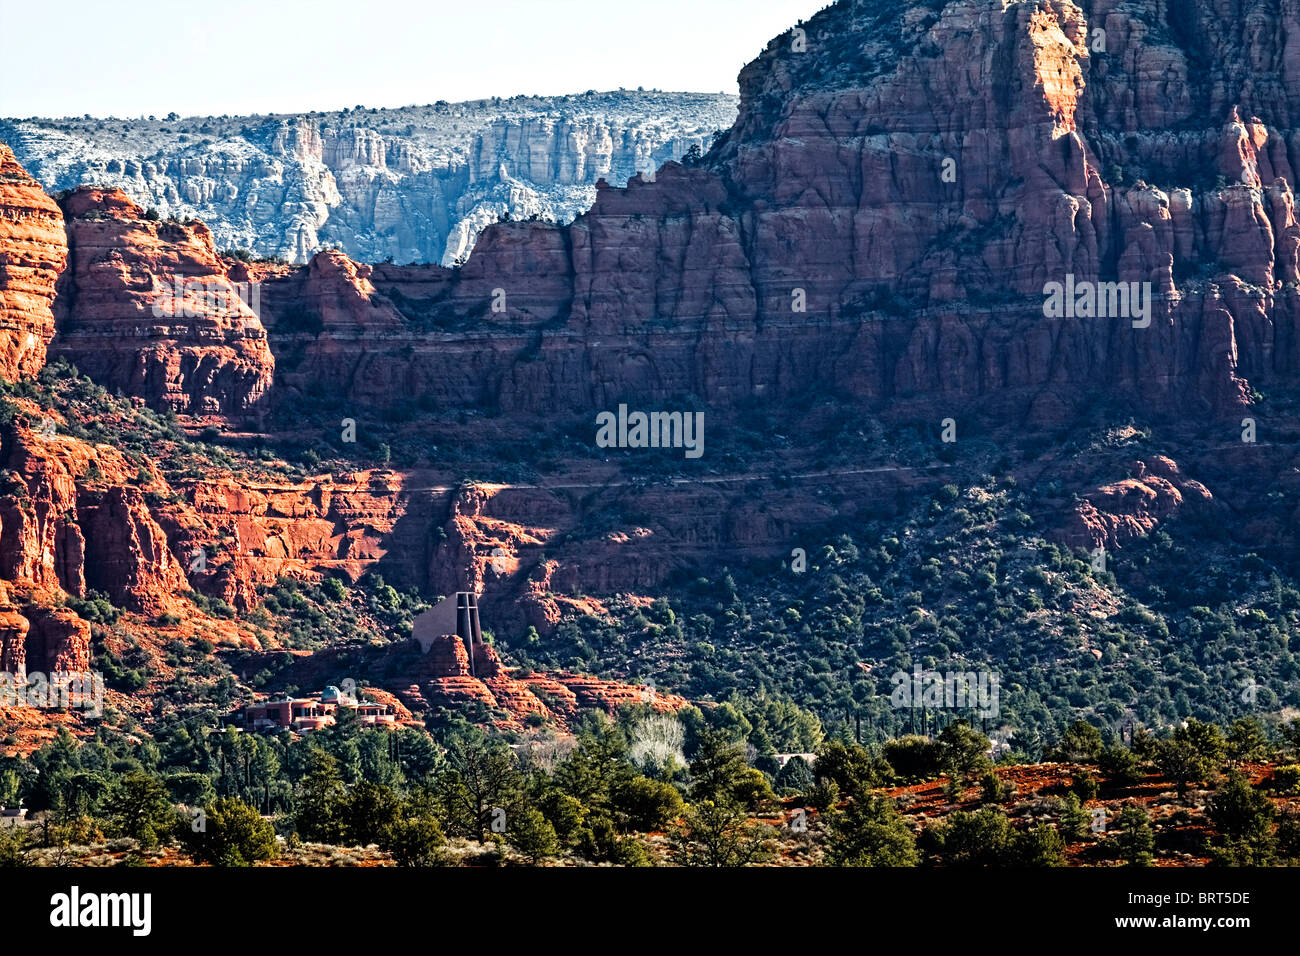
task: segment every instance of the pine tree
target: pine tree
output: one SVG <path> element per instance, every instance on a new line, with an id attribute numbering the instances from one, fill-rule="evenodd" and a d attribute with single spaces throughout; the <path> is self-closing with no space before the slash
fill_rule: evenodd
<path id="1" fill-rule="evenodd" d="M 530 860 L 533 864 L 537 864 L 542 860 L 556 855 L 559 850 L 559 843 L 555 829 L 542 813 L 530 806 L 513 812 L 508 815 L 506 833 L 507 842 Z"/>
<path id="2" fill-rule="evenodd" d="M 830 815 L 827 836 L 826 861 L 829 865 L 862 867 L 879 866 L 915 867 L 919 861 L 915 838 L 910 828 L 890 802 L 882 798 L 869 796 L 850 800 L 844 810 Z"/>
<path id="3" fill-rule="evenodd" d="M 1153 860 L 1154 836 L 1146 812 L 1136 805 L 1128 804 L 1120 813 L 1117 823 L 1120 832 L 1113 837 L 1111 842 L 1117 854 L 1131 866 L 1150 866 Z"/>

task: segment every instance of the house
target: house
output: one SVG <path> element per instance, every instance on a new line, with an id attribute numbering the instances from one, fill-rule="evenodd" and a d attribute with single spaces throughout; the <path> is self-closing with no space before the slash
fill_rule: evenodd
<path id="1" fill-rule="evenodd" d="M 388 704 L 360 701 L 330 684 L 319 695 L 303 697 L 286 697 L 282 699 L 262 701 L 247 705 L 242 712 L 244 728 L 251 731 L 273 731 L 285 729 L 300 733 L 306 733 L 336 724 L 339 709 L 346 709 L 355 713 L 358 721 L 364 725 L 391 727 L 396 725 L 396 716 Z"/>

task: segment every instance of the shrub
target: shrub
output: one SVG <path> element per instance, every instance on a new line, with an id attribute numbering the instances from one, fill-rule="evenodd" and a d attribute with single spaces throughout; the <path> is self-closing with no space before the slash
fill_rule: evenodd
<path id="1" fill-rule="evenodd" d="M 1077 795 L 1081 802 L 1096 799 L 1099 792 L 1099 785 L 1096 777 L 1088 771 L 1081 771 L 1074 776 L 1071 786 L 1072 792 Z"/>
<path id="2" fill-rule="evenodd" d="M 1218 830 L 1227 837 L 1238 838 L 1259 837 L 1270 833 L 1275 810 L 1268 797 L 1252 788 L 1246 777 L 1236 770 L 1230 771 L 1224 783 L 1210 800 L 1207 809 L 1207 815 Z"/>
<path id="3" fill-rule="evenodd" d="M 1269 782 L 1272 790 L 1283 795 L 1300 795 L 1300 765 L 1291 764 L 1278 767 L 1274 770 Z"/>
<path id="4" fill-rule="evenodd" d="M 18 867 L 26 865 L 26 858 L 27 837 L 25 829 L 15 826 L 0 826 L 0 868 Z"/>
<path id="5" fill-rule="evenodd" d="M 1160 743 L 1156 756 L 1157 766 L 1176 786 L 1180 795 L 1185 794 L 1190 784 L 1204 782 L 1213 777 L 1222 761 L 1226 747 L 1221 731 L 1216 727 L 1193 720 L 1175 731 L 1172 739 Z"/>
<path id="6" fill-rule="evenodd" d="M 990 744 L 988 737 L 973 728 L 962 719 L 946 726 L 938 738 L 941 764 L 944 770 L 957 778 L 969 779 L 991 767 L 991 762 L 987 755 Z"/>
<path id="7" fill-rule="evenodd" d="M 1098 759 L 1098 766 L 1109 782 L 1118 786 L 1129 786 L 1138 782 L 1142 777 L 1139 758 L 1132 751 L 1121 746 L 1113 746 L 1103 750 Z"/>
<path id="8" fill-rule="evenodd" d="M 611 801 L 614 809 L 624 818 L 627 829 L 643 832 L 662 829 L 683 813 L 684 806 L 680 793 L 671 784 L 636 775 L 625 781 L 618 781 L 611 789 Z"/>
<path id="9" fill-rule="evenodd" d="M 437 865 L 442 861 L 441 849 L 445 841 L 443 831 L 434 817 L 427 814 L 419 814 L 399 819 L 389 827 L 383 841 L 383 847 L 398 865 L 404 867 L 427 867 Z"/>
<path id="10" fill-rule="evenodd" d="M 839 743 L 828 743 L 823 746 L 814 763 L 813 772 L 817 780 L 829 780 L 835 783 L 839 791 L 848 796 L 856 796 L 879 784 L 880 768 L 877 762 L 866 749 L 859 745 L 846 745 Z M 804 764 L 800 758 L 793 758 L 790 763 Z"/>
<path id="11" fill-rule="evenodd" d="M 941 773 L 943 752 L 938 743 L 919 735 L 907 735 L 885 743 L 883 749 L 885 758 L 896 774 L 905 780 L 931 779 Z"/>
<path id="12" fill-rule="evenodd" d="M 836 806 L 840 801 L 841 797 L 838 785 L 832 780 L 824 780 L 810 788 L 805 795 L 807 804 L 820 810 L 826 811 Z"/>
<path id="13" fill-rule="evenodd" d="M 559 842 L 554 828 L 544 815 L 534 808 L 528 807 L 509 814 L 506 836 L 507 842 L 536 865 L 544 858 L 554 857 L 559 851 Z"/>
<path id="14" fill-rule="evenodd" d="M 1100 730 L 1083 721 L 1078 721 L 1070 727 L 1062 737 L 1055 750 L 1056 759 L 1066 762 L 1088 763 L 1095 762 L 1102 753 L 1104 744 Z"/>
<path id="15" fill-rule="evenodd" d="M 115 834 L 134 839 L 147 848 L 157 845 L 161 834 L 165 834 L 172 824 L 172 807 L 168 794 L 161 783 L 144 772 L 134 771 L 126 774 L 118 780 L 107 798 L 106 805 Z"/>
<path id="16" fill-rule="evenodd" d="M 277 852 L 274 828 L 251 806 L 236 798 L 222 796 L 204 808 L 203 815 L 194 823 L 183 817 L 179 829 L 180 838 L 187 851 L 197 860 L 220 866 L 246 866 L 256 861 L 272 859 Z"/>
<path id="17" fill-rule="evenodd" d="M 1266 758 L 1271 750 L 1266 731 L 1257 718 L 1242 718 L 1235 721 L 1230 728 L 1226 743 L 1227 753 L 1235 760 L 1252 760 Z"/>
<path id="18" fill-rule="evenodd" d="M 1285 815 L 1279 824 L 1276 835 L 1277 848 L 1280 854 L 1288 861 L 1300 861 L 1300 815 L 1293 812 Z"/>
<path id="19" fill-rule="evenodd" d="M 851 799 L 844 811 L 831 814 L 829 819 L 826 861 L 833 866 L 916 866 L 919 860 L 915 838 L 910 828 L 897 811 L 888 801 L 876 796 Z"/>
<path id="20" fill-rule="evenodd" d="M 928 826 L 922 834 L 923 845 L 941 859 L 944 864 L 952 866 L 992 866 L 1005 865 L 1013 860 L 1014 833 L 1005 814 L 995 808 L 984 808 L 974 813 L 959 811 L 952 813 L 945 822 Z"/>
<path id="21" fill-rule="evenodd" d="M 1077 794 L 1071 791 L 1061 803 L 1059 822 L 1060 831 L 1065 839 L 1072 842 L 1087 839 L 1090 829 L 1090 816 L 1084 808 Z"/>
<path id="22" fill-rule="evenodd" d="M 1041 824 L 1025 832 L 1017 835 L 1013 840 L 1014 863 L 1025 867 L 1053 867 L 1065 865 L 1064 842 L 1060 834 L 1049 825 Z"/>
<path id="23" fill-rule="evenodd" d="M 671 837 L 678 862 L 686 866 L 703 867 L 735 867 L 768 862 L 775 851 L 772 827 L 749 823 L 744 809 L 733 803 L 705 800 L 687 809 L 683 822 Z"/>
<path id="24" fill-rule="evenodd" d="M 981 780 L 981 800 L 986 803 L 1002 803 L 1014 795 L 1015 787 L 1008 781 L 1004 781 L 998 777 L 995 771 L 989 770 Z"/>
<path id="25" fill-rule="evenodd" d="M 1154 838 L 1146 812 L 1136 805 L 1130 804 L 1125 807 L 1120 814 L 1117 823 L 1120 831 L 1111 841 L 1115 852 L 1131 866 L 1149 866 L 1153 859 Z"/>

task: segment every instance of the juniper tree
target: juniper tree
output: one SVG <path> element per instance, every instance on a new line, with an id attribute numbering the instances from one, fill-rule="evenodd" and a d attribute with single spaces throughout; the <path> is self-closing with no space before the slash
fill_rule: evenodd
<path id="1" fill-rule="evenodd" d="M 868 796 L 849 800 L 845 809 L 829 815 L 826 846 L 826 862 L 831 865 L 864 867 L 877 866 L 912 867 L 919 862 L 916 841 L 911 829 L 890 802 L 884 798 Z"/>
<path id="2" fill-rule="evenodd" d="M 1117 854 L 1131 866 L 1149 866 L 1153 860 L 1154 838 L 1147 813 L 1134 803 L 1124 806 L 1117 820 L 1118 833 L 1112 838 L 1111 843 Z"/>

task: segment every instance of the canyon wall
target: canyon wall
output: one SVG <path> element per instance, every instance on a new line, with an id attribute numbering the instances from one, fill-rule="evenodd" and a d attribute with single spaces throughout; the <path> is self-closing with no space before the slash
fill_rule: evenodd
<path id="1" fill-rule="evenodd" d="M 83 188 L 69 195 L 63 202 L 72 265 L 58 286 L 58 333 L 51 354 L 67 359 L 102 385 L 143 398 L 156 408 L 169 408 L 180 413 L 233 415 L 252 409 L 271 385 L 274 362 L 250 292 L 236 287 L 214 249 L 211 232 L 200 222 L 184 223 L 146 220 L 144 212 L 119 191 Z"/>
<path id="2" fill-rule="evenodd" d="M 45 343 L 104 385 L 162 408 L 239 423 L 269 404 L 302 402 L 311 389 L 379 411 L 420 399 L 433 412 L 500 412 L 467 442 L 503 421 L 528 428 L 559 415 L 589 416 L 623 402 L 670 409 L 688 398 L 705 404 L 713 425 L 752 401 L 793 410 L 812 392 L 845 402 L 858 415 L 980 414 L 1002 422 L 1061 423 L 1099 399 L 1129 403 L 1144 414 L 1233 420 L 1249 406 L 1252 387 L 1293 380 L 1300 361 L 1296 324 L 1300 245 L 1292 185 L 1300 140 L 1287 91 L 1300 88 L 1300 63 L 1287 46 L 1300 14 L 1242 2 L 1239 31 L 1215 31 L 1212 6 L 1052 2 L 929 6 L 836 4 L 805 23 L 807 51 L 780 36 L 742 74 L 739 119 L 707 156 L 597 190 L 594 205 L 567 226 L 519 221 L 488 226 L 463 266 L 362 264 L 340 250 L 320 251 L 302 266 L 222 258 L 202 223 L 152 219 L 122 191 L 84 187 L 53 203 L 1 152 L 3 367 L 15 376 L 35 372 Z M 652 589 L 693 560 L 787 554 L 793 534 L 934 480 L 930 475 L 817 478 L 822 498 L 754 485 L 631 488 L 610 493 L 610 473 L 569 489 L 525 485 L 464 491 L 431 474 L 379 470 L 255 485 L 228 473 L 131 489 L 134 470 L 107 450 L 19 427 L 2 453 L 16 480 L 0 493 L 0 573 L 26 600 L 95 588 L 139 613 L 161 614 L 187 585 L 245 608 L 277 574 L 380 569 L 393 580 L 434 593 L 501 585 L 522 590 L 521 613 L 540 628 L 557 620 L 567 593 Z M 649 142 L 559 120 L 523 120 L 481 132 L 488 145 L 464 159 L 464 173 L 585 187 L 610 156 L 654 154 Z M 1202 499 L 1196 480 L 1149 461 L 1133 484 L 1102 484 L 1070 533 L 1081 543 L 1114 542 Z M 337 170 L 422 169 L 420 156 L 379 134 L 279 121 L 266 133 L 276 155 Z M 1045 316 L 1048 282 L 1150 283 L 1149 315 Z M 622 505 L 608 533 L 592 531 L 597 506 Z M 187 281 L 221 293 L 222 306 L 189 297 Z M 205 571 L 188 574 L 182 566 L 196 547 L 210 558 Z M 0 617 L 10 658 L 22 625 Z M 240 300 L 238 284 L 259 288 L 258 310 Z M 398 203 L 394 224 L 420 220 Z"/>
<path id="3" fill-rule="evenodd" d="M 62 214 L 57 205 L 17 162 L 11 150 L 0 143 L 0 374 L 11 380 L 36 373 L 45 363 L 47 346 L 54 333 L 55 324 L 52 309 L 56 281 L 66 262 L 67 245 Z"/>
<path id="4" fill-rule="evenodd" d="M 1292 159 L 1300 134 L 1277 91 L 1296 86 L 1298 63 L 1284 54 L 1291 16 L 1245 16 L 1249 34 L 1218 34 L 1209 8 L 1062 3 L 953 3 L 942 8 L 840 3 L 808 21 L 805 53 L 781 36 L 742 72 L 740 118 L 701 164 L 666 163 L 654 180 L 598 189 L 594 205 L 569 226 L 502 222 L 486 229 L 461 269 L 379 264 L 368 272 L 346 331 L 297 339 L 281 383 L 326 382 L 351 400 L 380 407 L 416 394 L 438 408 L 477 407 L 512 415 L 589 414 L 627 400 L 663 404 L 693 394 L 717 414 L 750 399 L 786 402 L 812 388 L 897 414 L 978 409 L 1006 421 L 1060 422 L 1102 394 L 1157 412 L 1232 417 L 1249 404 L 1250 386 L 1293 374 L 1300 364 L 1296 324 L 1300 277 L 1300 227 L 1295 220 Z M 1107 315 L 1044 315 L 1048 284 L 1122 284 L 1135 298 Z M 521 129 L 511 147 L 535 176 L 577 176 L 577 163 L 558 164 Z M 272 348 L 277 349 L 279 303 L 301 297 L 267 288 Z M 296 291 L 327 269 L 314 264 L 309 274 L 268 276 Z"/>
<path id="5" fill-rule="evenodd" d="M 622 189 L 598 183 L 593 206 L 565 227 L 540 221 L 491 224 L 462 266 L 361 264 L 340 251 L 322 252 L 300 268 L 216 260 L 202 226 L 145 225 L 110 192 L 82 189 L 67 200 L 73 261 L 57 306 L 68 316 L 54 348 L 108 383 L 181 411 L 230 415 L 267 400 L 295 401 L 307 385 L 380 410 L 419 397 L 430 409 L 484 409 L 512 416 L 590 415 L 628 400 L 661 406 L 692 395 L 720 417 L 743 401 L 786 403 L 812 389 L 896 414 L 958 414 L 971 407 L 1002 420 L 1061 422 L 1101 395 L 1160 412 L 1228 417 L 1247 408 L 1251 389 L 1299 367 L 1300 224 L 1295 221 L 1292 154 L 1300 133 L 1273 94 L 1298 79 L 1284 49 L 1288 17 L 1250 18 L 1251 35 L 1206 38 L 1168 23 L 1208 22 L 1208 9 L 1022 3 L 995 9 L 974 0 L 942 8 L 837 4 L 808 21 L 806 51 L 780 36 L 742 72 L 739 119 L 702 162 L 664 164 L 651 181 L 632 177 Z M 468 181 L 518 177 L 563 188 L 585 184 L 620 158 L 654 156 L 654 139 L 586 120 L 525 115 L 486 124 L 464 159 Z M 257 321 L 211 332 L 210 360 L 184 351 L 202 329 L 148 329 L 139 297 L 177 271 L 259 283 L 273 363 L 259 345 Z M 284 121 L 268 134 L 277 155 L 316 159 L 334 169 L 421 168 L 421 159 L 378 133 Z M 1045 291 L 1051 283 L 1134 290 L 1115 315 L 1044 315 Z M 188 263 L 164 261 L 164 230 L 182 246 L 202 245 Z M 407 211 L 393 220 L 391 235 L 419 220 Z M 115 247 L 139 268 L 110 260 Z"/>
<path id="6" fill-rule="evenodd" d="M 303 264 L 322 248 L 336 247 L 360 261 L 451 262 L 468 255 L 481 228 L 506 217 L 567 222 L 590 205 L 599 178 L 622 179 L 710 145 L 714 133 L 731 125 L 737 100 L 727 95 L 634 91 L 590 92 L 581 95 L 501 99 L 378 110 L 363 108 L 303 115 L 219 117 L 0 119 L 0 141 L 9 143 L 28 170 L 52 192 L 86 185 L 121 188 L 133 201 L 166 217 L 203 219 L 221 249 L 241 248 Z"/>

